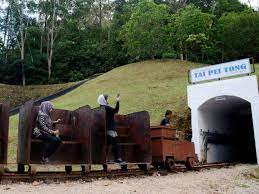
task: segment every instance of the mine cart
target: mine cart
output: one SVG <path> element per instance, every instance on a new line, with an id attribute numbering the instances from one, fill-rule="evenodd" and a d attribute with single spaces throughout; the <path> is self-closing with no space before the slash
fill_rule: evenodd
<path id="1" fill-rule="evenodd" d="M 176 136 L 176 131 L 174 128 L 165 126 L 155 126 L 151 128 L 152 150 L 152 164 L 156 167 L 165 167 L 169 170 L 173 170 L 175 167 L 175 163 L 184 163 L 188 169 L 191 169 L 194 165 L 197 160 L 197 157 L 194 150 L 194 145 L 192 142 L 185 140 L 179 140 Z"/>
<path id="2" fill-rule="evenodd" d="M 148 112 L 145 111 L 143 112 L 134 113 L 126 115 L 115 115 L 116 129 L 117 129 L 119 144 L 121 158 L 126 162 L 120 166 L 122 170 L 127 170 L 129 164 L 132 165 L 137 165 L 144 170 L 148 170 L 152 161 L 151 145 L 150 130 L 150 120 Z M 94 118 L 93 126 L 92 131 L 92 164 L 102 164 L 105 171 L 109 171 L 109 164 L 111 164 L 114 159 L 110 150 L 107 145 L 107 133 L 105 128 L 106 124 L 105 109 L 103 108 L 97 108 L 93 110 Z"/>
<path id="3" fill-rule="evenodd" d="M 3 103 L 1 104 L 0 105 L 0 172 L 2 173 L 4 169 L 4 165 L 7 164 L 8 146 L 8 141 L 9 117 L 9 111 L 10 107 L 9 103 Z"/>
<path id="4" fill-rule="evenodd" d="M 49 158 L 50 160 L 49 165 L 65 165 L 65 169 L 67 173 L 71 173 L 72 169 L 72 165 L 81 165 L 83 173 L 90 171 L 91 155 L 90 149 L 91 141 L 91 137 L 90 132 L 92 124 L 92 111 L 89 106 L 85 106 L 74 111 L 63 110 L 59 109 L 54 109 L 51 114 L 52 121 L 59 119 L 62 121 L 58 124 L 54 125 L 54 130 L 57 129 L 60 131 L 59 137 L 61 138 L 62 142 L 60 146 L 56 152 Z M 24 165 L 29 165 L 29 173 L 34 174 L 36 173 L 35 165 L 41 164 L 42 153 L 42 149 L 45 144 L 40 140 L 32 138 L 32 130 L 34 129 L 39 108 L 37 106 L 33 106 L 33 101 L 29 101 L 24 104 L 21 108 L 19 118 L 18 141 L 17 161 L 18 167 L 18 172 L 23 174 L 24 170 Z"/>

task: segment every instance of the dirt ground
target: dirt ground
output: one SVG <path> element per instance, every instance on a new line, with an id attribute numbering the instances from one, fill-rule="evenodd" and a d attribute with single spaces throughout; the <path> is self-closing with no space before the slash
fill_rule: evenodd
<path id="1" fill-rule="evenodd" d="M 94 180 L 91 182 L 85 182 L 81 181 L 73 182 L 59 183 L 47 184 L 38 182 L 29 184 L 25 183 L 5 185 L 0 185 L 0 193 L 40 193 L 44 194 L 55 193 L 55 194 L 62 193 L 62 194 L 69 193 L 113 193 L 111 194 L 120 193 L 200 193 L 250 193 L 259 193 L 259 179 L 256 179 L 253 173 L 256 167 L 252 165 L 240 165 L 228 168 L 204 170 L 197 172 L 179 173 L 166 176 L 159 176 L 159 173 L 149 177 L 135 178 L 130 178 L 111 180 L 106 179 Z"/>

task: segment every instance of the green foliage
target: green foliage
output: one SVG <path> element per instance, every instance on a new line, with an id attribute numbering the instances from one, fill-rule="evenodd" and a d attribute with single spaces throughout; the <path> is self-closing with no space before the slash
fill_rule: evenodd
<path id="1" fill-rule="evenodd" d="M 159 58 L 181 58 L 187 60 L 212 64 L 246 57 L 253 57 L 259 60 L 258 47 L 258 12 L 251 10 L 237 0 L 181 0 L 177 1 L 165 0 L 117 0 L 113 1 L 103 0 L 82 0 L 44 1 L 28 0 L 24 1 L 7 1 L 7 7 L 0 10 L 0 32 L 2 36 L 0 43 L 0 83 L 21 84 L 24 72 L 27 84 L 35 84 L 58 83 L 81 80 L 95 73 L 106 72 L 116 67 L 140 60 Z M 52 31 L 53 33 L 53 55 L 50 69 L 49 64 Z M 24 49 L 21 49 L 22 33 L 24 38 Z M 51 69 L 51 77 L 48 76 Z"/>
<path id="2" fill-rule="evenodd" d="M 204 12 L 211 12 L 214 8 L 215 10 L 216 2 L 215 0 L 187 0 L 188 5 L 189 4 L 192 4 L 200 9 Z"/>
<path id="3" fill-rule="evenodd" d="M 175 32 L 175 36 L 176 42 L 178 49 L 180 52 L 180 54 L 185 55 L 185 58 L 188 59 L 188 54 L 190 53 L 197 56 L 196 58 L 199 57 L 197 53 L 201 53 L 203 47 L 204 49 L 207 45 L 209 37 L 208 38 L 212 25 L 212 15 L 210 14 L 204 13 L 199 9 L 193 6 L 194 5 L 189 5 L 179 13 L 174 16 L 175 20 L 173 24 Z M 191 59 L 193 60 L 193 56 Z"/>
<path id="4" fill-rule="evenodd" d="M 248 7 L 244 5 L 238 0 L 215 0 L 215 6 L 214 10 L 213 10 L 216 15 L 219 16 L 223 15 L 224 13 L 231 12 L 239 12 L 243 11 Z"/>
<path id="5" fill-rule="evenodd" d="M 150 58 L 161 57 L 162 53 L 167 49 L 166 45 L 166 41 L 168 37 L 168 33 L 167 33 L 166 29 L 168 22 L 169 17 L 169 13 L 165 5 L 159 5 L 155 4 L 152 0 L 141 0 L 136 6 L 134 11 L 131 16 L 130 20 L 124 25 L 120 34 L 122 40 L 124 40 L 124 45 L 127 49 L 128 55 L 136 59 L 146 59 Z"/>
<path id="6" fill-rule="evenodd" d="M 218 24 L 217 29 L 219 43 L 218 45 L 221 50 L 222 58 L 225 60 L 230 60 L 234 58 L 247 57 L 255 57 L 258 61 L 259 57 L 259 35 L 258 37 L 259 31 L 259 14 L 253 12 L 247 11 L 239 13 L 230 13 L 221 17 Z"/>
<path id="7" fill-rule="evenodd" d="M 215 14 L 215 15 L 220 16 L 225 13 L 228 12 L 240 12 L 247 8 L 247 6 L 243 4 L 238 0 L 187 0 L 188 5 L 189 4 L 192 4 L 199 8 L 204 12 Z"/>
<path id="8" fill-rule="evenodd" d="M 168 53 L 163 53 L 162 55 L 162 59 L 176 59 L 177 58 L 177 54 L 174 52 L 166 52 Z"/>
<path id="9" fill-rule="evenodd" d="M 76 80 L 83 80 L 85 76 L 83 75 L 84 74 L 78 71 L 72 71 L 69 75 L 71 83 L 72 82 Z"/>

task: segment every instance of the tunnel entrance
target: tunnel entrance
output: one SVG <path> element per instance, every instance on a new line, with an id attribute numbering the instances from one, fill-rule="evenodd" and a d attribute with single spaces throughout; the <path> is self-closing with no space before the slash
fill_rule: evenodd
<path id="1" fill-rule="evenodd" d="M 251 163 L 255 163 L 257 162 L 255 141 L 254 134 L 253 120 L 252 115 L 251 106 L 250 102 L 238 97 L 234 96 L 229 96 L 225 95 L 223 96 L 219 96 L 209 99 L 198 108 L 198 126 L 200 130 L 200 134 L 201 154 L 202 160 L 209 162 L 207 163 L 222 162 L 230 162 Z"/>

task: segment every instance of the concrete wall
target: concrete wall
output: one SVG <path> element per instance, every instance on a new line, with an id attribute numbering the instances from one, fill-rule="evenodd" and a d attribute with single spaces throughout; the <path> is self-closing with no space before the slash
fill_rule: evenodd
<path id="1" fill-rule="evenodd" d="M 232 133 L 229 118 L 221 114 L 217 114 L 217 112 L 224 112 L 225 105 L 217 105 L 210 109 L 207 107 L 213 106 L 210 102 L 216 101 L 216 97 L 221 96 L 228 96 L 233 97 L 233 102 L 226 103 L 231 109 L 231 106 L 242 106 L 242 103 L 247 106 L 247 103 L 251 105 L 253 123 L 257 161 L 258 165 L 259 163 L 259 99 L 257 77 L 255 76 L 247 76 L 238 78 L 217 81 L 188 86 L 187 90 L 188 96 L 188 104 L 191 109 L 192 117 L 192 124 L 193 138 L 192 140 L 195 144 L 195 151 L 201 161 L 202 159 L 202 141 L 201 130 L 205 131 L 209 129 L 215 129 L 219 132 L 222 132 L 226 134 Z M 233 152 L 231 147 L 214 146 L 214 147 L 210 149 L 210 154 L 207 158 L 212 162 L 218 162 L 215 160 L 220 160 L 231 156 L 231 152 Z M 235 100 L 237 99 L 243 99 L 241 100 Z M 207 109 L 210 112 L 206 112 Z M 221 155 L 218 153 L 222 153 Z"/>

